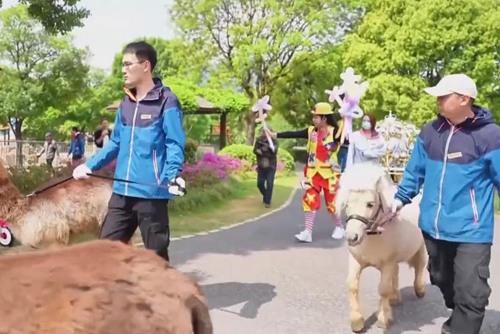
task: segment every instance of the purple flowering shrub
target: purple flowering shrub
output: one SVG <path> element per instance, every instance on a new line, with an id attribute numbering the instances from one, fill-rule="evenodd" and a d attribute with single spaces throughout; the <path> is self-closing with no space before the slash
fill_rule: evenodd
<path id="1" fill-rule="evenodd" d="M 195 163 L 185 163 L 183 169 L 182 176 L 191 187 L 201 186 L 201 187 L 210 185 L 222 181 L 226 181 L 230 175 L 238 173 L 245 168 L 245 162 L 238 159 L 227 156 L 220 156 L 214 153 L 205 153 L 201 160 L 200 160 Z"/>

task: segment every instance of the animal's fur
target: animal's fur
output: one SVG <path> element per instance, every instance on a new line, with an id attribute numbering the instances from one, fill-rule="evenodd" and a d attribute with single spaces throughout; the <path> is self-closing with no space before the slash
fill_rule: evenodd
<path id="1" fill-rule="evenodd" d="M 73 235 L 90 232 L 96 232 L 103 221 L 107 210 L 107 206 L 112 190 L 110 181 L 94 178 L 79 181 L 71 180 L 56 186 L 38 195 L 28 198 L 23 198 L 20 193 L 10 180 L 7 170 L 0 164 L 0 217 L 8 222 L 14 236 L 16 240 L 23 244 L 37 247 L 51 245 L 67 245 Z"/>
<path id="2" fill-rule="evenodd" d="M 19 334 L 75 334 L 80 333 L 109 334 L 138 333 L 178 334 L 209 334 L 213 332 L 206 301 L 197 284 L 183 274 L 170 267 L 165 261 L 150 251 L 137 249 L 119 242 L 105 241 L 95 241 L 56 250 L 12 255 L 0 257 L 0 285 L 2 289 L 0 308 L 0 333 Z"/>
<path id="3" fill-rule="evenodd" d="M 391 303 L 396 303 L 400 301 L 398 282 L 399 262 L 406 262 L 415 269 L 415 275 L 414 288 L 417 296 L 422 298 L 425 293 L 424 278 L 427 256 L 423 237 L 417 223 L 419 211 L 418 205 L 419 197 L 412 204 L 405 206 L 395 218 L 384 226 L 384 231 L 379 235 L 367 235 L 365 224 L 355 219 L 349 221 L 346 227 L 346 237 L 348 241 L 350 255 L 348 281 L 351 310 L 351 326 L 354 331 L 362 330 L 364 326 L 364 319 L 361 313 L 358 296 L 359 288 L 359 279 L 362 269 L 371 266 L 377 268 L 381 273 L 381 281 L 379 287 L 381 299 L 378 321 L 379 326 L 385 328 L 389 326 L 392 321 L 392 314 Z M 381 167 L 369 164 L 361 164 L 353 166 L 342 175 L 336 203 L 341 215 L 345 217 L 355 214 L 368 218 L 373 218 L 381 204 L 380 215 L 389 215 L 396 188 L 389 177 Z"/>

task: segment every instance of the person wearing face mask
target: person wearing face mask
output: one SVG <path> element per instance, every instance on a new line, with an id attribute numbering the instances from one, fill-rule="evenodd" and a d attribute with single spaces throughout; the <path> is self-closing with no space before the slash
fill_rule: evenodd
<path id="1" fill-rule="evenodd" d="M 305 229 L 294 237 L 301 242 L 312 242 L 312 232 L 315 221 L 316 212 L 320 209 L 321 201 L 320 194 L 323 192 L 327 209 L 332 216 L 335 227 L 331 238 L 339 240 L 344 238 L 345 234 L 345 230 L 341 221 L 336 213 L 335 202 L 335 197 L 338 186 L 338 182 L 340 174 L 340 167 L 337 161 L 337 154 L 339 147 L 339 141 L 338 137 L 339 129 L 338 123 L 340 119 L 340 115 L 333 112 L 331 105 L 327 103 L 321 102 L 315 105 L 312 118 L 313 125 L 303 130 L 276 133 L 268 132 L 273 138 L 299 138 L 308 139 L 307 148 L 308 160 L 304 170 L 305 181 L 302 182 L 305 189 L 303 200 L 303 206 L 305 217 Z"/>
<path id="2" fill-rule="evenodd" d="M 386 144 L 384 138 L 375 130 L 376 120 L 372 114 L 366 114 L 362 119 L 361 130 L 355 132 L 350 136 L 350 140 L 346 164 L 346 168 L 358 163 L 367 163 L 367 162 L 376 164 L 380 163 L 380 158 L 386 153 Z"/>

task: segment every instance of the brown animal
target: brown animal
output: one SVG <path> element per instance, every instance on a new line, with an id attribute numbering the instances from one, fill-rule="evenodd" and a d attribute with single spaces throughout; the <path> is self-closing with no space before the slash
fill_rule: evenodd
<path id="1" fill-rule="evenodd" d="M 89 242 L 56 250 L 36 252 L 5 256 L 0 259 L 0 334 L 77 334 L 81 333 L 104 334 L 148 333 L 165 334 L 211 334 L 213 330 L 205 299 L 196 283 L 171 267 L 162 259 L 151 251 L 139 249 L 117 242 L 100 240 Z"/>
<path id="2" fill-rule="evenodd" d="M 21 244 L 37 247 L 52 245 L 66 245 L 70 242 L 71 237 L 82 233 L 97 232 L 104 219 L 107 210 L 107 206 L 112 190 L 110 181 L 94 178 L 78 181 L 70 180 L 35 196 L 28 198 L 22 197 L 20 193 L 10 179 L 7 171 L 0 162 L 0 218 L 8 222 L 14 236 Z"/>

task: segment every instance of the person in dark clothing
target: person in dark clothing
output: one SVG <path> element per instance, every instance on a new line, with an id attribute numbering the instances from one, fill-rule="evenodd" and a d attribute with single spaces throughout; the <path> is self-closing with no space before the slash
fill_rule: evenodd
<path id="1" fill-rule="evenodd" d="M 344 172 L 345 169 L 347 164 L 347 159 L 349 147 L 350 143 L 348 138 L 345 138 L 343 142 L 341 144 L 337 152 L 337 160 L 340 167 L 340 172 Z M 338 115 L 337 117 L 337 124 L 339 128 L 339 132 L 336 134 L 336 138 L 340 139 L 341 134 L 343 126 L 344 126 L 344 121 L 343 119 L 339 119 Z M 340 97 L 343 101 L 345 96 L 345 95 L 341 93 Z"/>
<path id="2" fill-rule="evenodd" d="M 344 143 L 342 143 L 338 151 L 337 155 L 337 159 L 341 169 L 341 172 L 344 172 L 345 168 L 346 168 L 348 151 L 349 147 L 349 140 L 347 139 L 345 139 Z"/>
<path id="3" fill-rule="evenodd" d="M 97 149 L 102 149 L 104 145 L 108 142 L 110 137 L 111 137 L 112 131 L 109 127 L 108 121 L 106 120 L 102 120 L 100 127 L 94 132 L 94 143 Z"/>
<path id="4" fill-rule="evenodd" d="M 256 155 L 257 159 L 257 186 L 263 197 L 263 203 L 267 209 L 271 206 L 272 193 L 277 164 L 277 159 L 278 145 L 276 140 L 272 139 L 274 147 L 274 151 L 271 147 L 264 130 L 262 130 L 261 134 L 256 140 L 253 151 Z"/>
<path id="5" fill-rule="evenodd" d="M 98 129 L 94 133 L 94 144 L 96 148 L 95 152 L 99 152 L 109 141 L 112 135 L 112 131 L 107 120 L 103 119 Z M 114 173 L 116 166 L 116 158 L 102 169 L 103 170 Z"/>
<path id="6" fill-rule="evenodd" d="M 71 134 L 71 141 L 69 149 L 68 156 L 71 156 L 71 166 L 74 168 L 81 164 L 84 160 L 85 148 L 85 138 L 84 134 L 79 131 L 78 127 L 72 127 Z"/>

